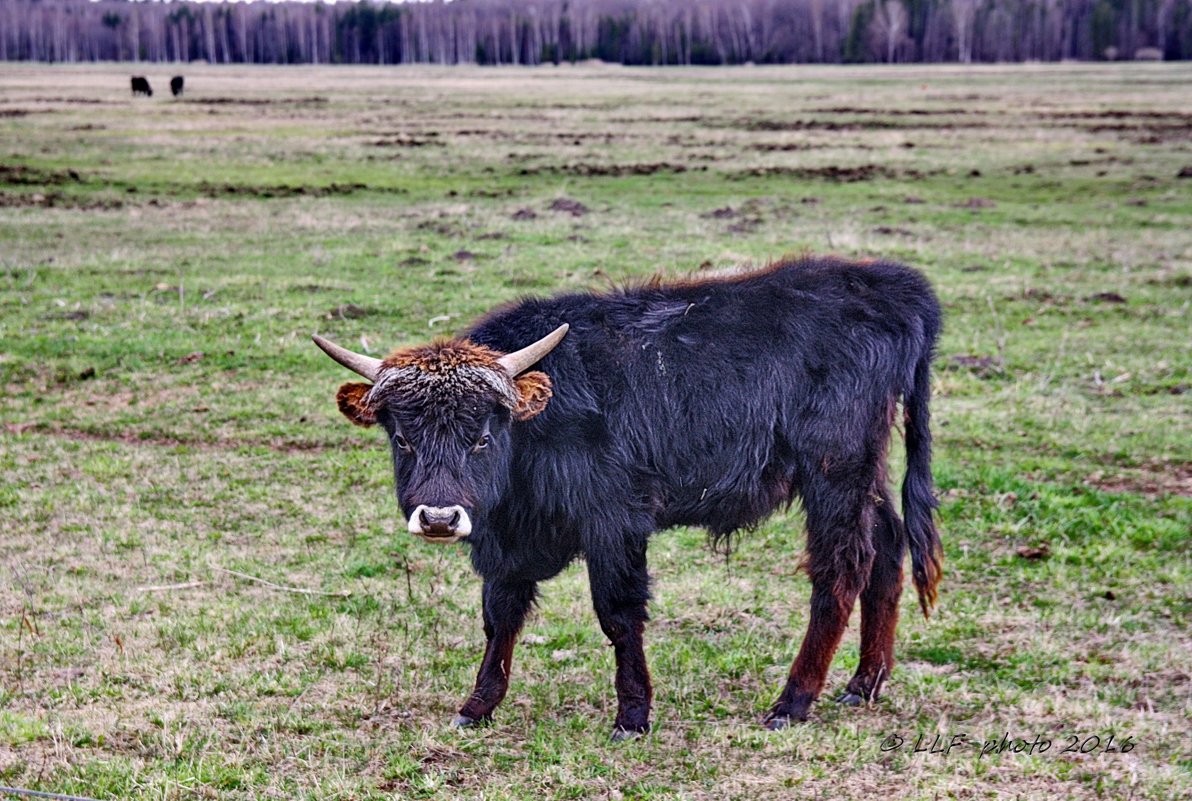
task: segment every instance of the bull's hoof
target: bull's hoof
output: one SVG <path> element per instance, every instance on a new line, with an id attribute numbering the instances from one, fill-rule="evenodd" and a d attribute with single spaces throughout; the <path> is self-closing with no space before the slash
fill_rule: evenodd
<path id="1" fill-rule="evenodd" d="M 474 727 L 486 724 L 489 720 L 486 718 L 473 718 L 463 714 L 459 714 L 452 720 L 450 724 L 452 728 L 463 728 Z"/>
<path id="2" fill-rule="evenodd" d="M 611 742 L 620 742 L 639 739 L 645 736 L 648 730 L 629 729 L 620 727 L 615 727 L 611 736 Z"/>
<path id="3" fill-rule="evenodd" d="M 780 731 L 789 727 L 798 721 L 786 715 L 769 715 L 763 722 L 764 727 L 770 731 Z"/>
<path id="4" fill-rule="evenodd" d="M 809 709 L 796 704 L 780 706 L 771 710 L 763 720 L 763 724 L 768 731 L 780 731 L 807 720 Z"/>
<path id="5" fill-rule="evenodd" d="M 865 699 L 859 694 L 854 692 L 846 691 L 835 699 L 836 703 L 846 706 L 854 707 L 863 705 Z"/>

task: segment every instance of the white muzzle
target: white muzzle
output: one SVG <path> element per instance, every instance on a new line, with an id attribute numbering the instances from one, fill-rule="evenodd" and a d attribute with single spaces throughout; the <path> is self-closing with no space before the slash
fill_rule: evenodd
<path id="1" fill-rule="evenodd" d="M 429 542 L 444 543 L 451 543 L 470 535 L 472 528 L 470 518 L 463 506 L 435 507 L 419 505 L 410 516 L 407 527 L 409 532 Z"/>

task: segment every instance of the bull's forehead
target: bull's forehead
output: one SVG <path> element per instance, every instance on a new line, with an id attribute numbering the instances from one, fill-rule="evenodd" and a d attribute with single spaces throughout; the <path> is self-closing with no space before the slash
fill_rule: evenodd
<path id="1" fill-rule="evenodd" d="M 404 405 L 429 406 L 446 410 L 473 411 L 484 405 L 499 401 L 512 409 L 517 399 L 514 383 L 497 361 L 502 354 L 464 339 L 436 342 L 426 345 L 397 350 L 385 359 L 369 397 L 370 403 L 377 404 L 396 399 Z"/>

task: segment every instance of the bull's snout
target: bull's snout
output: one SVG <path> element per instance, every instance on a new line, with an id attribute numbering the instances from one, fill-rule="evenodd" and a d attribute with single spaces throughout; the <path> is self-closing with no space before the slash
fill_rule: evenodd
<path id="1" fill-rule="evenodd" d="M 429 541 L 442 542 L 453 542 L 470 534 L 472 526 L 468 513 L 462 506 L 434 507 L 420 504 L 409 517 L 408 531 Z"/>

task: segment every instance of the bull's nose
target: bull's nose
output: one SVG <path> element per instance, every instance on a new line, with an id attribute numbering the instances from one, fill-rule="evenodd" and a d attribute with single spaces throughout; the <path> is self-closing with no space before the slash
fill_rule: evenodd
<path id="1" fill-rule="evenodd" d="M 408 527 L 410 533 L 429 539 L 455 540 L 471 534 L 471 522 L 466 510 L 462 507 L 457 505 L 446 507 L 433 507 L 425 505 L 419 505 L 410 516 Z"/>
<path id="2" fill-rule="evenodd" d="M 430 530 L 436 533 L 444 533 L 455 528 L 460 519 L 460 510 L 456 507 L 443 508 L 423 507 L 419 513 L 419 521 L 422 526 L 423 530 Z"/>

